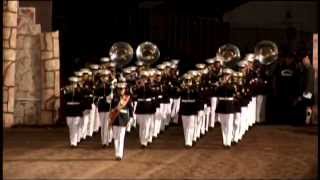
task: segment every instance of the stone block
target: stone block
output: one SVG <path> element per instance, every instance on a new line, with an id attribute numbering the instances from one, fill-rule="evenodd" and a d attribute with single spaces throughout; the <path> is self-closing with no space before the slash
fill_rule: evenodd
<path id="1" fill-rule="evenodd" d="M 16 48 L 17 36 L 17 29 L 16 28 L 12 28 L 11 32 L 10 43 L 10 48 Z"/>
<path id="2" fill-rule="evenodd" d="M 51 89 L 44 89 L 43 91 L 43 95 L 42 100 L 44 104 L 47 104 L 47 102 L 52 101 L 54 98 L 54 89 L 50 88 Z"/>
<path id="3" fill-rule="evenodd" d="M 52 59 L 54 60 L 49 60 L 45 61 L 45 70 L 48 71 L 59 70 L 60 68 L 60 63 L 58 59 Z"/>
<path id="4" fill-rule="evenodd" d="M 9 44 L 9 40 L 3 40 L 3 48 L 9 48 L 11 46 Z"/>
<path id="5" fill-rule="evenodd" d="M 44 81 L 43 83 L 44 83 L 46 88 L 54 88 L 55 83 L 54 80 L 55 82 L 54 77 L 54 72 L 47 72 L 45 73 L 46 79 L 45 83 Z"/>
<path id="6" fill-rule="evenodd" d="M 40 40 L 41 50 L 45 50 L 46 49 L 45 40 L 45 34 L 41 33 L 40 36 Z"/>
<path id="7" fill-rule="evenodd" d="M 54 31 L 56 32 L 52 32 L 52 37 L 58 39 L 59 37 L 59 31 Z"/>
<path id="8" fill-rule="evenodd" d="M 53 40 L 53 54 L 55 58 L 58 58 L 59 56 L 59 40 L 55 38 Z"/>
<path id="9" fill-rule="evenodd" d="M 3 103 L 3 112 L 8 112 L 7 107 L 7 103 Z"/>
<path id="10" fill-rule="evenodd" d="M 11 87 L 13 88 L 9 88 L 8 91 L 8 103 L 7 112 L 12 112 L 13 114 L 14 110 L 15 96 L 15 88 Z"/>
<path id="11" fill-rule="evenodd" d="M 8 90 L 3 89 L 3 103 L 7 103 L 8 101 Z"/>
<path id="12" fill-rule="evenodd" d="M 18 11 L 18 7 L 19 5 L 18 1 L 13 0 L 9 0 L 8 2 L 7 0 L 7 10 L 13 12 L 17 12 Z"/>
<path id="13" fill-rule="evenodd" d="M 14 117 L 13 113 L 3 113 L 3 121 L 4 119 L 3 123 L 4 122 L 3 126 L 6 128 L 10 128 L 11 127 L 14 125 Z"/>
<path id="14" fill-rule="evenodd" d="M 4 49 L 3 54 L 3 59 L 6 60 L 11 61 L 15 61 L 16 59 L 16 50 L 14 49 Z"/>
<path id="15" fill-rule="evenodd" d="M 51 111 L 41 111 L 41 118 L 39 122 L 39 125 L 49 125 L 53 124 L 53 112 Z"/>
<path id="16" fill-rule="evenodd" d="M 53 48 L 53 39 L 50 33 L 45 33 L 45 37 L 46 49 L 47 50 L 51 51 Z"/>
<path id="17" fill-rule="evenodd" d="M 17 13 L 5 12 L 3 16 L 3 23 L 5 27 L 17 27 Z"/>
<path id="18" fill-rule="evenodd" d="M 55 79 L 54 77 L 55 81 L 54 84 L 55 82 L 54 89 L 55 95 L 56 97 L 60 97 L 60 73 L 61 72 L 57 71 L 55 73 Z"/>
<path id="19" fill-rule="evenodd" d="M 3 30 L 3 39 L 5 40 L 9 40 L 11 33 L 11 28 L 8 28 L 4 27 Z"/>
<path id="20" fill-rule="evenodd" d="M 5 61 L 4 64 L 4 71 L 3 75 L 4 81 L 4 86 L 15 86 L 15 62 L 13 61 L 9 62 L 11 61 Z"/>
<path id="21" fill-rule="evenodd" d="M 19 18 L 18 23 L 19 21 L 18 25 L 24 24 L 26 23 L 31 24 L 35 24 L 36 22 L 36 9 L 33 7 L 19 7 L 18 14 L 18 20 Z"/>
<path id="22" fill-rule="evenodd" d="M 51 51 L 42 51 L 41 54 L 41 59 L 44 60 L 51 59 L 53 56 L 53 52 Z"/>

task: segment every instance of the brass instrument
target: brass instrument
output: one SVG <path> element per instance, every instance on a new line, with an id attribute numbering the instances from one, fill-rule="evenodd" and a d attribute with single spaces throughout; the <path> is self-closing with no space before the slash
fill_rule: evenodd
<path id="1" fill-rule="evenodd" d="M 121 68 L 129 64 L 133 57 L 134 53 L 133 49 L 129 43 L 125 42 L 115 42 L 111 47 L 109 51 L 109 55 L 111 60 L 112 61 L 116 63 L 117 68 Z"/>
<path id="2" fill-rule="evenodd" d="M 138 60 L 144 62 L 142 63 L 146 66 L 149 66 L 156 62 L 160 57 L 160 52 L 157 46 L 151 42 L 146 41 L 138 45 L 138 46 L 136 50 L 136 55 Z"/>
<path id="3" fill-rule="evenodd" d="M 278 49 L 277 45 L 273 42 L 268 40 L 265 40 L 258 42 L 255 47 L 254 50 L 254 51 L 257 61 L 258 59 L 260 63 L 264 65 L 269 65 L 271 64 L 278 59 Z"/>

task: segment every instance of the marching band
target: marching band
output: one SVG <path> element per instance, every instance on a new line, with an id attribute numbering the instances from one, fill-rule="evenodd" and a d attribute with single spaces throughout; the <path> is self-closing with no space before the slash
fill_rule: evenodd
<path id="1" fill-rule="evenodd" d="M 101 143 L 103 147 L 109 146 L 113 139 L 116 159 L 120 161 L 123 157 L 125 133 L 138 126 L 140 143 L 142 148 L 146 148 L 152 143 L 154 138 L 158 138 L 168 127 L 172 123 L 178 125 L 181 119 L 186 149 L 190 148 L 203 136 L 220 122 L 224 148 L 230 148 L 234 143 L 239 143 L 247 131 L 257 122 L 263 121 L 264 116 L 262 102 L 264 89 L 268 82 L 264 79 L 263 63 L 268 57 L 273 62 L 269 55 L 260 55 L 259 51 L 252 54 L 247 54 L 244 59 L 240 59 L 239 50 L 234 45 L 221 46 L 215 58 L 208 59 L 203 63 L 196 64 L 194 69 L 180 75 L 179 68 L 180 60 L 176 59 L 164 62 L 153 67 L 150 66 L 159 59 L 159 53 L 157 47 L 148 41 L 140 45 L 137 50 L 138 61 L 135 66 L 124 67 L 132 58 L 132 48 L 122 42 L 116 50 L 114 45 L 109 57 L 101 57 L 101 65 L 94 64 L 75 72 L 73 76 L 69 78 L 70 84 L 63 88 L 65 100 L 65 107 L 67 124 L 69 128 L 71 147 L 76 147 L 80 141 L 92 136 L 94 132 L 101 131 Z M 269 47 L 272 56 L 277 56 L 277 50 L 273 43 Z"/>

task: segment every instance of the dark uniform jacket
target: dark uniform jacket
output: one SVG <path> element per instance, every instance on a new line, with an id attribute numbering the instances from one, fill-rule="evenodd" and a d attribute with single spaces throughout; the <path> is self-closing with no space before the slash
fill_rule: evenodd
<path id="1" fill-rule="evenodd" d="M 152 88 L 151 86 L 150 88 L 150 84 L 147 84 L 143 87 L 136 87 L 134 91 L 135 99 L 137 102 L 136 111 L 135 109 L 135 114 L 152 114 L 156 112 L 156 105 L 154 97 L 155 97 L 155 94 Z"/>
<path id="2" fill-rule="evenodd" d="M 235 94 L 235 89 L 233 85 L 231 84 L 223 84 L 219 86 L 217 90 L 218 100 L 216 109 L 216 113 L 218 113 L 227 114 L 237 112 L 235 111 L 234 100 L 225 100 L 221 98 L 234 98 Z"/>
<path id="3" fill-rule="evenodd" d="M 93 83 L 90 81 L 86 81 L 86 83 L 85 81 L 81 90 L 82 102 L 84 110 L 87 110 L 92 108 L 92 104 L 94 100 L 93 87 Z"/>
<path id="4" fill-rule="evenodd" d="M 196 101 L 198 97 L 196 92 L 194 90 L 186 89 L 182 89 L 180 92 L 180 97 L 181 97 L 179 113 L 181 115 L 188 116 L 193 115 L 197 115 L 198 111 L 197 105 L 197 101 Z"/>
<path id="5" fill-rule="evenodd" d="M 103 83 L 99 83 L 97 87 L 95 93 L 96 91 L 96 96 L 98 100 L 97 103 L 99 112 L 109 112 L 110 110 L 110 105 L 107 101 L 107 97 L 111 94 L 111 88 L 109 84 Z"/>
<path id="6" fill-rule="evenodd" d="M 78 89 L 76 89 L 74 93 L 74 94 L 71 92 L 69 92 L 64 95 L 65 103 L 65 113 L 66 117 L 73 117 L 82 116 L 82 112 L 83 108 L 81 102 L 81 97 L 80 90 Z"/>

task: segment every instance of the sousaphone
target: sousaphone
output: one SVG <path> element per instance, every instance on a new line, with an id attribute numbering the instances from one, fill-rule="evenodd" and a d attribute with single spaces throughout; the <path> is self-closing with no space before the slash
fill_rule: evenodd
<path id="1" fill-rule="evenodd" d="M 138 60 L 142 62 L 143 62 L 144 66 L 148 66 L 148 67 L 156 62 L 160 57 L 160 52 L 157 46 L 151 42 L 147 41 L 138 45 L 138 46 L 136 50 L 136 55 Z"/>
<path id="2" fill-rule="evenodd" d="M 278 58 L 278 49 L 277 45 L 273 42 L 268 40 L 264 40 L 257 43 L 254 49 L 254 51 L 256 58 L 261 64 L 265 65 L 269 65 L 276 61 Z"/>
<path id="3" fill-rule="evenodd" d="M 112 61 L 116 63 L 116 67 L 119 69 L 121 69 L 122 68 L 130 63 L 133 57 L 134 53 L 132 46 L 129 43 L 125 42 L 115 42 L 111 47 L 109 51 L 109 55 L 111 60 Z"/>
<path id="4" fill-rule="evenodd" d="M 228 43 L 228 44 L 223 45 L 219 47 L 217 52 L 216 54 L 216 58 L 218 59 L 222 59 L 223 63 L 225 66 L 230 67 L 237 63 L 240 59 L 240 51 L 238 47 L 236 45 Z"/>

